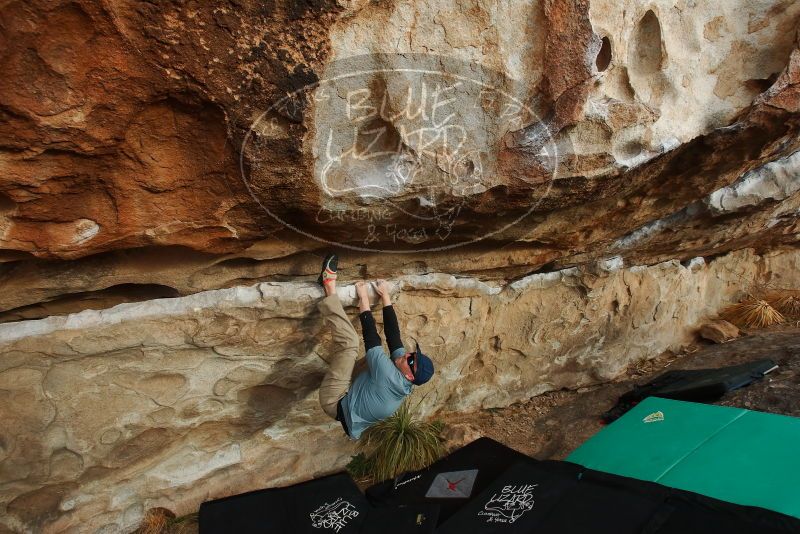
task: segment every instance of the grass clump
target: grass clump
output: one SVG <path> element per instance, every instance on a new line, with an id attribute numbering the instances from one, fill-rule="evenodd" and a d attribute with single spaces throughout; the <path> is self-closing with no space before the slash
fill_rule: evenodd
<path id="1" fill-rule="evenodd" d="M 360 452 L 356 455 L 351 457 L 351 461 L 347 464 L 346 469 L 354 479 L 371 479 L 372 467 L 372 463 L 367 457 L 364 452 Z"/>
<path id="2" fill-rule="evenodd" d="M 391 479 L 405 472 L 423 469 L 440 458 L 443 453 L 443 441 L 441 435 L 443 423 L 437 421 L 431 422 L 420 421 L 413 417 L 407 401 L 404 402 L 392 416 L 371 426 L 362 436 L 358 446 L 361 452 L 353 458 L 347 468 L 355 476 L 360 478 L 366 476 L 376 481 Z"/>
<path id="3" fill-rule="evenodd" d="M 169 522 L 175 518 L 175 514 L 169 510 L 164 508 L 154 508 L 147 511 L 139 528 L 136 532 L 136 534 L 163 534 L 167 532 Z"/>
<path id="4" fill-rule="evenodd" d="M 765 299 L 774 308 L 784 316 L 793 320 L 800 320 L 800 290 L 782 289 L 768 293 Z"/>
<path id="5" fill-rule="evenodd" d="M 174 513 L 165 508 L 152 508 L 146 512 L 145 516 L 140 526 L 135 532 L 135 534 L 196 534 L 198 529 L 198 513 L 189 514 L 184 516 L 176 517 Z"/>
<path id="6" fill-rule="evenodd" d="M 731 305 L 724 309 L 720 315 L 722 318 L 741 328 L 761 328 L 785 322 L 784 316 L 777 310 L 765 299 L 749 296 L 738 303 Z"/>

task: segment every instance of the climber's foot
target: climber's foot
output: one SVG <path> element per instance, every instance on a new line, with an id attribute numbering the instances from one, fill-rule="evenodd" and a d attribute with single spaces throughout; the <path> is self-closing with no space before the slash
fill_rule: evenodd
<path id="1" fill-rule="evenodd" d="M 324 287 L 327 295 L 329 295 L 335 292 L 335 283 L 337 278 L 338 256 L 334 253 L 328 253 L 322 263 L 322 269 L 317 282 Z"/>

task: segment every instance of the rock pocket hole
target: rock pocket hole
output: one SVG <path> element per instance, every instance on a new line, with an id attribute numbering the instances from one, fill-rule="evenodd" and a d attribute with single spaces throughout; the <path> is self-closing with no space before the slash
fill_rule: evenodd
<path id="1" fill-rule="evenodd" d="M 641 155 L 644 149 L 643 145 L 637 141 L 629 141 L 624 143 L 615 150 L 615 154 L 619 159 L 628 160 L 635 158 Z"/>
<path id="2" fill-rule="evenodd" d="M 608 69 L 612 60 L 612 54 L 611 43 L 608 37 L 603 37 L 600 50 L 596 58 L 596 67 L 598 72 L 603 72 Z"/>
<path id="3" fill-rule="evenodd" d="M 775 73 L 767 78 L 761 79 L 753 79 L 747 80 L 744 84 L 747 90 L 751 92 L 756 94 L 760 94 L 767 91 L 774 83 L 778 77 L 778 73 Z"/>
<path id="4" fill-rule="evenodd" d="M 0 249 L 0 263 L 5 263 L 14 261 L 18 261 L 30 259 L 34 259 L 36 257 L 34 255 L 28 252 L 16 250 L 6 249 Z"/>
<path id="5" fill-rule="evenodd" d="M 663 65 L 664 55 L 662 45 L 662 37 L 660 23 L 656 15 L 652 10 L 648 10 L 639 23 L 633 42 L 632 55 L 629 59 L 631 69 L 643 74 L 651 74 L 660 71 Z"/>
<path id="6" fill-rule="evenodd" d="M 5 215 L 15 211 L 18 204 L 4 194 L 0 192 L 0 215 Z"/>

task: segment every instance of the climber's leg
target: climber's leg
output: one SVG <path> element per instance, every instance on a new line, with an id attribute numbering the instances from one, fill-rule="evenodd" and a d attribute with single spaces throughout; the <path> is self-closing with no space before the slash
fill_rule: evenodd
<path id="1" fill-rule="evenodd" d="M 359 340 L 357 334 L 343 308 L 336 292 L 336 280 L 338 276 L 338 256 L 334 253 L 328 253 L 323 261 L 318 281 L 323 288 L 326 296 L 318 305 L 320 311 L 324 321 L 330 324 L 333 334 L 334 348 L 332 353 L 326 360 L 330 367 L 324 377 L 319 390 L 320 403 L 324 412 L 335 420 L 337 416 L 337 403 L 349 390 L 354 365 L 358 355 Z"/>
<path id="2" fill-rule="evenodd" d="M 328 358 L 329 368 L 322 381 L 319 391 L 320 404 L 324 412 L 336 420 L 337 402 L 346 394 L 350 387 L 353 368 L 359 352 L 359 338 L 354 328 L 346 314 L 336 293 L 334 285 L 334 291 L 323 299 L 318 305 L 324 321 L 330 324 L 333 333 L 334 349 L 332 355 Z"/>

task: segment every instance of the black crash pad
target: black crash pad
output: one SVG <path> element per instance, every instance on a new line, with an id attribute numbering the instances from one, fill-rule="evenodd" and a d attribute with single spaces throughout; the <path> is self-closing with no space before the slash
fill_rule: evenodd
<path id="1" fill-rule="evenodd" d="M 438 514 L 438 506 L 421 504 L 395 507 L 372 508 L 346 472 L 287 487 L 261 490 L 203 503 L 199 513 L 199 534 L 266 534 L 309 533 L 363 534 L 375 532 L 382 534 L 403 534 L 407 533 L 432 534 L 435 530 Z"/>
<path id="2" fill-rule="evenodd" d="M 589 470 L 570 462 L 541 462 L 523 462 L 515 464 L 440 526 L 436 534 L 460 534 L 464 532 L 479 534 L 586 534 L 694 534 L 716 532 L 731 534 L 777 534 L 800 533 L 800 520 L 764 509 L 737 505 L 650 482 Z"/>
<path id="3" fill-rule="evenodd" d="M 602 416 L 607 423 L 617 419 L 647 397 L 657 397 L 696 402 L 713 402 L 729 392 L 740 388 L 762 378 L 767 373 L 777 367 L 776 363 L 768 358 L 744 364 L 714 369 L 680 370 L 668 371 L 622 395 L 615 406 Z"/>
<path id="4" fill-rule="evenodd" d="M 467 532 L 478 534 L 552 532 L 567 534 L 576 533 L 597 533 L 638 534 L 658 507 L 659 503 L 619 488 L 597 486 L 581 482 L 581 467 L 570 464 L 542 463 L 518 463 L 513 466 L 461 510 L 440 526 L 437 533 L 452 534 Z"/>
<path id="5" fill-rule="evenodd" d="M 408 533 L 421 534 L 431 534 L 435 533 L 439 512 L 439 506 L 428 504 L 412 504 L 412 505 L 377 507 L 372 507 L 368 513 L 362 529 L 362 534 L 404 534 Z"/>
<path id="6" fill-rule="evenodd" d="M 288 487 L 260 490 L 204 503 L 199 510 L 199 534 L 226 534 L 234 532 L 238 534 L 261 533 L 323 533 L 327 527 L 336 527 L 331 531 L 340 534 L 356 534 L 360 533 L 370 507 L 366 500 L 350 477 L 344 472 Z"/>
<path id="7" fill-rule="evenodd" d="M 395 505 L 434 504 L 440 506 L 439 520 L 440 524 L 458 510 L 470 499 L 482 491 L 511 465 L 517 462 L 534 461 L 526 456 L 489 438 L 484 437 L 472 442 L 437 461 L 427 468 L 416 472 L 408 473 L 396 479 L 382 482 L 368 488 L 365 493 L 371 504 L 378 506 Z M 448 479 L 454 484 L 464 477 L 463 471 L 478 470 L 469 493 L 463 498 L 460 486 L 453 487 L 454 498 L 432 498 L 426 496 L 439 475 L 453 473 L 462 473 Z"/>

